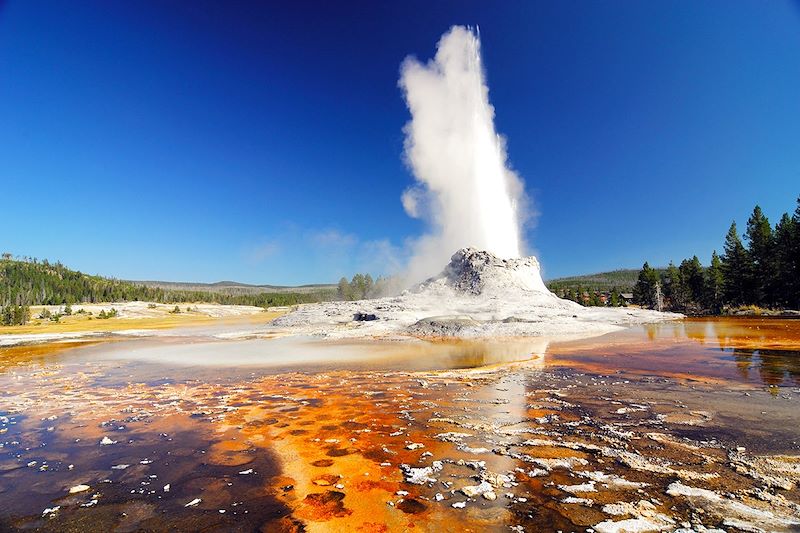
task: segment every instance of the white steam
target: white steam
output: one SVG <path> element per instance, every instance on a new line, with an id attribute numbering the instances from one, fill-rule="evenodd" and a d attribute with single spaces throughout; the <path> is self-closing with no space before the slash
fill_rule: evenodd
<path id="1" fill-rule="evenodd" d="M 518 176 L 508 168 L 504 139 L 496 133 L 494 126 L 494 110 L 489 101 L 481 60 L 479 35 L 464 26 L 453 26 L 439 41 L 435 58 L 424 64 L 410 57 L 403 62 L 399 84 L 403 91 L 412 117 L 405 127 L 405 157 L 418 183 L 402 194 L 402 204 L 409 216 L 425 220 L 429 225 L 428 232 L 415 242 L 408 274 L 411 281 L 418 281 L 438 272 L 456 250 L 468 246 L 488 251 L 502 258 L 519 258 L 523 248 L 521 229 L 526 202 L 523 184 Z"/>

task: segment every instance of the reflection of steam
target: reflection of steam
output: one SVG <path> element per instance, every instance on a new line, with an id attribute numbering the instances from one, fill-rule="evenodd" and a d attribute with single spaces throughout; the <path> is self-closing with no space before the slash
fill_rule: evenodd
<path id="1" fill-rule="evenodd" d="M 103 350 L 91 351 L 103 358 L 137 360 L 174 365 L 237 367 L 253 366 L 266 368 L 347 366 L 352 369 L 364 368 L 433 370 L 446 369 L 466 369 L 506 363 L 525 361 L 528 367 L 543 368 L 545 352 L 549 344 L 548 339 L 538 338 L 519 340 L 428 342 L 421 341 L 401 342 L 359 341 L 339 342 L 321 342 L 299 337 L 283 337 L 272 339 L 255 339 L 232 341 L 199 341 L 191 343 L 153 340 L 105 346 Z"/>
<path id="2" fill-rule="evenodd" d="M 445 354 L 449 362 L 440 366 L 444 368 L 474 368 L 525 361 L 527 368 L 544 368 L 544 357 L 550 342 L 543 337 L 534 338 L 488 341 L 479 340 L 473 341 L 458 341 L 429 344 L 432 356 L 436 357 Z"/>
<path id="3" fill-rule="evenodd" d="M 494 110 L 489 101 L 481 62 L 479 37 L 469 29 L 462 26 L 454 26 L 439 41 L 435 58 L 424 65 L 414 58 L 407 58 L 401 68 L 400 81 L 412 118 L 406 126 L 405 155 L 418 183 L 402 195 L 403 206 L 410 216 L 426 220 L 430 225 L 429 233 L 417 240 L 409 268 L 410 281 L 418 281 L 436 273 L 455 250 L 469 246 L 491 252 L 502 258 L 518 258 L 522 250 L 520 226 L 526 203 L 523 185 L 518 176 L 508 167 L 504 140 L 494 129 Z"/>
<path id="4" fill-rule="evenodd" d="M 545 368 L 545 355 L 550 342 L 545 338 L 527 338 L 516 340 L 480 341 L 462 341 L 443 346 L 450 346 L 450 359 L 452 363 L 451 368 L 474 368 L 506 363 L 525 361 L 527 368 Z"/>

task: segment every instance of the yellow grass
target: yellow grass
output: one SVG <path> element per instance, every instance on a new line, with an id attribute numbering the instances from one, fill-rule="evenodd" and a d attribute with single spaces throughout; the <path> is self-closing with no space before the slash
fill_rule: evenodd
<path id="1" fill-rule="evenodd" d="M 128 318 L 116 317 L 108 319 L 100 319 L 82 314 L 77 314 L 62 317 L 58 323 L 48 320 L 32 319 L 30 323 L 22 326 L 0 326 L 0 334 L 58 333 L 95 331 L 100 332 L 110 332 L 131 329 L 167 329 L 184 326 L 219 324 L 264 324 L 285 313 L 285 311 L 268 311 L 240 316 L 218 318 L 199 313 L 185 312 L 178 314 L 166 314 L 162 316 L 137 318 Z"/>

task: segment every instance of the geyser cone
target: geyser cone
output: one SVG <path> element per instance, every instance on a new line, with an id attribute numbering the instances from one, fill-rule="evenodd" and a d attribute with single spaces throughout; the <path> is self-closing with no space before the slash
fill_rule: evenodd
<path id="1" fill-rule="evenodd" d="M 449 263 L 439 275 L 419 285 L 417 291 L 423 291 L 437 283 L 445 285 L 460 293 L 478 295 L 499 295 L 517 293 L 521 291 L 534 291 L 555 297 L 546 287 L 541 277 L 539 262 L 534 256 L 522 258 L 502 259 L 488 252 L 465 247 L 453 254 Z"/>
<path id="2" fill-rule="evenodd" d="M 406 339 L 411 337 L 434 338 L 452 337 L 471 338 L 498 338 L 545 337 L 574 338 L 603 334 L 633 324 L 679 318 L 683 315 L 628 308 L 582 307 L 577 303 L 559 298 L 548 290 L 542 281 L 536 257 L 500 258 L 489 252 L 467 248 L 456 251 L 440 273 L 398 296 L 370 300 L 329 302 L 302 306 L 297 310 L 272 322 L 273 326 L 290 330 L 298 334 L 334 337 L 387 337 Z"/>

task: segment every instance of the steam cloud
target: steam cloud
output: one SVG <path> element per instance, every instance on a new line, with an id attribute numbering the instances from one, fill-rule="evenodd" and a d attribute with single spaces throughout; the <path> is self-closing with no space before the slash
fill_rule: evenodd
<path id="1" fill-rule="evenodd" d="M 418 183 L 403 192 L 401 200 L 407 215 L 427 221 L 428 232 L 415 241 L 407 275 L 411 281 L 418 281 L 438 272 L 457 249 L 468 246 L 486 250 L 504 258 L 518 258 L 523 250 L 521 228 L 527 204 L 522 181 L 508 166 L 504 138 L 496 133 L 494 126 L 494 109 L 489 102 L 488 91 L 481 64 L 479 36 L 468 27 L 454 26 L 438 41 L 436 56 L 425 64 L 410 56 L 402 63 L 399 83 L 412 117 L 405 127 L 405 158 Z"/>

